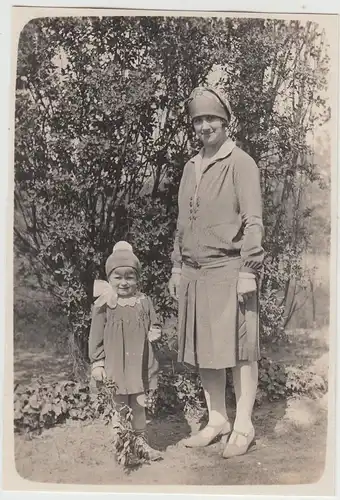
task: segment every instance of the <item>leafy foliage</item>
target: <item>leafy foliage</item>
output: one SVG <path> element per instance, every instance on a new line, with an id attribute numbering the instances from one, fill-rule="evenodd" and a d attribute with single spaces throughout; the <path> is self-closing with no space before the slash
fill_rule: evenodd
<path id="1" fill-rule="evenodd" d="M 305 395 L 314 398 L 316 398 L 327 392 L 327 381 L 320 376 L 311 371 L 309 371 L 302 367 L 294 366 L 285 366 L 279 363 L 275 363 L 271 360 L 267 358 L 262 358 L 259 367 L 259 383 L 257 397 L 257 401 L 260 402 L 264 399 L 273 401 L 293 396 Z"/>
<path id="2" fill-rule="evenodd" d="M 204 407 L 205 403 L 204 392 L 198 374 L 188 371 L 181 373 L 165 370 L 161 372 L 157 389 L 148 395 L 147 400 L 147 406 L 148 410 L 152 416 L 161 418 L 169 414 L 175 414 L 179 412 L 183 412 L 189 415 L 199 415 Z"/>
<path id="3" fill-rule="evenodd" d="M 113 428 L 115 433 L 115 437 L 113 441 L 115 453 L 115 457 L 118 463 L 124 467 L 136 466 L 150 461 L 150 457 L 139 434 L 134 431 L 131 424 L 132 416 L 131 409 L 127 407 L 124 407 L 120 409 L 119 417 L 115 423 Z M 124 416 L 121 415 L 124 411 Z"/>
<path id="4" fill-rule="evenodd" d="M 125 467 L 137 465 L 149 461 L 150 458 L 144 447 L 143 447 L 138 435 L 134 431 L 132 425 L 132 409 L 126 405 L 116 405 L 115 398 L 116 387 L 113 381 L 106 379 L 100 386 L 98 397 L 99 406 L 102 412 L 105 422 L 111 426 L 113 431 L 113 438 L 112 440 L 113 450 L 117 463 Z"/>
<path id="5" fill-rule="evenodd" d="M 63 422 L 69 418 L 79 420 L 86 420 L 93 417 L 95 410 L 93 406 L 93 400 L 90 394 L 88 385 L 68 381 L 61 383 L 57 383 L 50 385 L 43 385 L 40 380 L 28 387 L 17 386 L 15 390 L 14 401 L 14 425 L 16 431 L 35 432 L 39 432 L 44 428 L 52 427 Z"/>
<path id="6" fill-rule="evenodd" d="M 301 367 L 290 367 L 286 369 L 287 376 L 286 383 L 286 393 L 289 395 L 295 395 L 293 394 L 302 395 L 307 395 L 315 398 L 327 392 L 328 386 L 327 382 L 322 376 L 318 375 L 311 371 L 307 371 Z"/>

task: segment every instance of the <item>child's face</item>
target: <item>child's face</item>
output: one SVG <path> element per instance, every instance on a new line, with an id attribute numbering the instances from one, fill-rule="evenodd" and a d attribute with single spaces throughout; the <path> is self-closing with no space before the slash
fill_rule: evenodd
<path id="1" fill-rule="evenodd" d="M 112 271 L 109 277 L 109 281 L 111 285 L 117 292 L 118 296 L 127 297 L 134 295 L 137 289 L 138 281 L 136 272 L 133 268 L 129 267 L 119 267 Z"/>

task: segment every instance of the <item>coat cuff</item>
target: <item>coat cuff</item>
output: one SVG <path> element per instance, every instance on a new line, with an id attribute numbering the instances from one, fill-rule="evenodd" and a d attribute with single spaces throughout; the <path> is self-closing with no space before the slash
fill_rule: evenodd
<path id="1" fill-rule="evenodd" d="M 255 277 L 256 277 L 258 273 L 254 269 L 250 268 L 252 267 L 242 266 L 240 270 L 240 271 L 239 275 L 244 274 L 248 275 L 250 274 Z M 244 277 L 248 277 L 250 276 L 246 276 Z"/>
<path id="2" fill-rule="evenodd" d="M 181 267 L 174 266 L 172 269 L 172 274 L 181 274 Z"/>
<path id="3" fill-rule="evenodd" d="M 91 367 L 91 371 L 92 370 L 98 367 L 103 367 L 104 369 L 105 363 L 105 359 L 103 359 L 105 358 L 101 359 L 92 363 Z"/>
<path id="4" fill-rule="evenodd" d="M 254 273 L 252 272 L 246 272 L 242 271 L 239 273 L 239 277 L 245 279 L 255 279 L 256 277 Z"/>

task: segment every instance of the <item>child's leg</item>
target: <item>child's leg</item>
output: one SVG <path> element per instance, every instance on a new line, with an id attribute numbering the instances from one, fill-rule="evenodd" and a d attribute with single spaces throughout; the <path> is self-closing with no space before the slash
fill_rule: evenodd
<path id="1" fill-rule="evenodd" d="M 149 446 L 147 442 L 146 429 L 146 415 L 145 408 L 139 404 L 137 397 L 141 394 L 133 394 L 129 396 L 129 404 L 132 410 L 132 426 L 135 431 L 139 436 L 140 443 L 145 452 L 149 457 L 150 461 L 155 461 L 162 458 L 162 454 L 158 451 Z"/>
<path id="2" fill-rule="evenodd" d="M 122 410 L 123 407 L 129 405 L 129 396 L 127 395 L 119 395 L 119 394 L 114 396 L 114 401 L 116 405 L 118 411 Z"/>
<path id="3" fill-rule="evenodd" d="M 141 433 L 146 431 L 146 417 L 145 408 L 138 403 L 137 398 L 140 394 L 133 394 L 129 396 L 129 405 L 132 410 L 132 426 L 135 431 Z"/>
<path id="4" fill-rule="evenodd" d="M 112 420 L 112 424 L 115 425 L 118 421 L 118 414 L 120 414 L 120 413 L 125 406 L 127 407 L 129 403 L 129 396 L 127 395 L 115 395 L 114 398 L 114 402 L 116 406 L 117 413 L 114 414 Z"/>

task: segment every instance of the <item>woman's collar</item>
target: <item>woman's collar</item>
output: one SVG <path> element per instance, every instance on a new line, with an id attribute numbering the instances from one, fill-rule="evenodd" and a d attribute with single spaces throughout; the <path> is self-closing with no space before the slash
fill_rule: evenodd
<path id="1" fill-rule="evenodd" d="M 222 145 L 212 158 L 210 158 L 207 166 L 210 165 L 218 160 L 225 158 L 230 155 L 230 154 L 236 145 L 235 142 L 228 138 Z M 204 153 L 204 148 L 202 148 L 199 153 L 190 160 L 191 161 L 192 161 L 196 166 L 197 162 L 201 163 Z"/>

